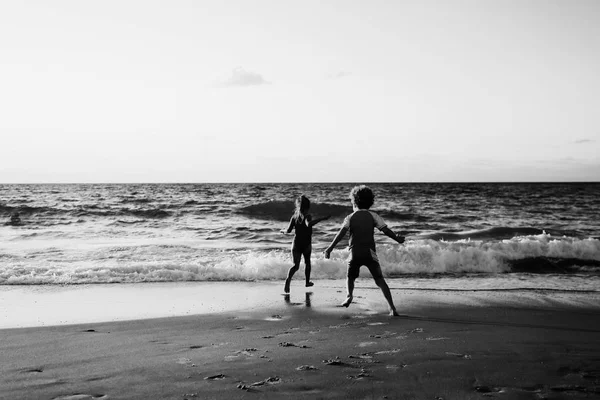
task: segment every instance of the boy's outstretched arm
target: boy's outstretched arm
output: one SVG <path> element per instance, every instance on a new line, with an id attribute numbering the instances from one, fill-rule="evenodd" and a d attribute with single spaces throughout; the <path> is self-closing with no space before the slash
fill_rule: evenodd
<path id="1" fill-rule="evenodd" d="M 309 222 L 309 226 L 311 227 L 315 225 L 319 222 L 329 219 L 331 216 L 332 215 L 328 215 L 323 217 L 313 219 Z"/>
<path id="2" fill-rule="evenodd" d="M 329 246 L 324 252 L 325 258 L 329 260 L 331 252 L 339 242 L 343 239 L 346 234 L 348 230 L 347 228 L 343 227 L 342 227 L 335 237 L 332 242 Z"/>
<path id="3" fill-rule="evenodd" d="M 386 226 L 381 229 L 381 230 L 384 234 L 397 242 L 401 244 L 404 243 L 405 239 L 405 237 L 401 236 L 398 235 L 391 230 Z"/>

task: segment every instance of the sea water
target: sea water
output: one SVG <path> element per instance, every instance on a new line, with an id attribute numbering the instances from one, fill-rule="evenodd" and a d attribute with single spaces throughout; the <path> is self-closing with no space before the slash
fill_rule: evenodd
<path id="1" fill-rule="evenodd" d="M 332 217 L 314 226 L 312 279 L 316 281 L 344 279 L 348 255 L 347 238 L 338 245 L 330 260 L 325 260 L 322 253 L 338 231 L 345 216 L 352 212 L 348 196 L 354 183 L 283 183 L 229 184 L 74 184 L 0 185 L 0 285 L 20 285 L 202 281 L 242 281 L 283 280 L 291 264 L 290 247 L 293 235 L 282 234 L 294 210 L 294 199 L 302 193 L 311 199 L 311 215 Z M 391 229 L 407 238 L 405 245 L 399 245 L 376 230 L 377 251 L 385 275 L 396 287 L 473 290 L 535 289 L 539 290 L 600 291 L 600 183 L 371 183 L 376 196 L 372 210 L 381 215 Z M 19 212 L 21 225 L 10 225 L 10 216 Z M 366 268 L 360 277 L 369 278 Z"/>

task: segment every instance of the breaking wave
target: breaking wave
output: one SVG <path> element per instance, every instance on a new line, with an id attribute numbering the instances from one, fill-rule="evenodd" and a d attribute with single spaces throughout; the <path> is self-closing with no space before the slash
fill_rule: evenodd
<path id="1" fill-rule="evenodd" d="M 0 284 L 70 284 L 93 283 L 126 283 L 167 281 L 234 281 L 279 280 L 284 279 L 290 266 L 290 257 L 288 251 L 247 249 L 229 250 L 201 249 L 188 246 L 147 245 L 143 246 L 122 246 L 72 254 L 68 254 L 67 250 L 41 253 L 39 258 L 21 256 L 17 254 L 0 254 L 4 265 L 0 272 Z M 408 241 L 404 246 L 392 244 L 379 245 L 377 251 L 384 274 L 389 277 L 400 277 L 410 275 L 502 274 L 513 272 L 535 274 L 581 274 L 600 278 L 600 239 L 555 238 L 547 234 L 516 237 L 498 242 L 463 240 L 453 242 L 435 241 L 429 239 Z M 347 249 L 334 250 L 331 259 L 327 260 L 319 253 L 315 251 L 312 258 L 312 275 L 314 279 L 344 279 L 349 253 Z M 361 276 L 369 276 L 365 269 Z"/>

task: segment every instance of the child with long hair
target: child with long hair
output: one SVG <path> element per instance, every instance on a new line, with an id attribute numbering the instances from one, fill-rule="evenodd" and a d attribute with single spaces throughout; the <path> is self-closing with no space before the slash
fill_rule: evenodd
<path id="1" fill-rule="evenodd" d="M 319 222 L 328 219 L 330 215 L 323 217 L 313 219 L 308 212 L 310 208 L 310 201 L 306 196 L 302 195 L 295 200 L 295 211 L 291 218 L 287 229 L 280 232 L 285 233 L 291 233 L 293 229 L 295 233 L 291 249 L 293 265 L 289 270 L 287 278 L 284 287 L 284 293 L 290 293 L 290 285 L 293 275 L 298 271 L 301 258 L 304 257 L 305 267 L 305 286 L 310 287 L 314 285 L 310 280 L 311 268 L 311 261 L 310 261 L 312 249 L 311 240 L 312 242 L 312 227 Z"/>

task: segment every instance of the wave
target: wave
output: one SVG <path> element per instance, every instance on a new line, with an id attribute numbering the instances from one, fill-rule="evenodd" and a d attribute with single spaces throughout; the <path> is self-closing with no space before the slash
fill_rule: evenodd
<path id="1" fill-rule="evenodd" d="M 295 206 L 293 201 L 270 200 L 262 203 L 241 207 L 237 209 L 237 213 L 251 217 L 276 220 L 280 221 L 289 220 L 294 211 Z M 333 217 L 344 217 L 352 213 L 353 209 L 348 205 L 343 205 L 324 202 L 326 203 L 311 203 L 310 213 L 315 216 L 320 216 L 329 215 Z M 386 209 L 372 209 L 386 220 L 404 221 L 409 220 L 423 222 L 431 218 L 411 212 L 403 212 Z"/>
<path id="2" fill-rule="evenodd" d="M 43 251 L 39 256 L 4 253 L 0 259 L 0 284 L 57 284 L 162 282 L 177 281 L 231 281 L 284 280 L 291 265 L 288 249 L 257 250 L 252 248 L 224 250 L 186 246 L 145 245 L 141 246 L 122 246 L 83 253 L 70 254 L 67 250 L 52 254 L 52 260 Z M 491 274 L 523 273 L 545 275 L 586 276 L 600 289 L 600 241 L 595 239 L 557 238 L 547 234 L 516 237 L 498 242 L 473 241 L 465 240 L 453 242 L 436 241 L 428 239 L 411 240 L 401 246 L 394 244 L 379 245 L 377 251 L 384 275 L 394 278 L 412 276 L 461 276 L 471 274 Z M 315 249 L 312 259 L 312 275 L 314 279 L 345 279 L 348 249 L 336 249 L 328 261 Z M 361 276 L 368 277 L 366 269 L 361 272 Z"/>
<path id="3" fill-rule="evenodd" d="M 293 213 L 295 208 L 293 201 L 272 200 L 270 201 L 237 208 L 236 213 L 251 217 L 283 221 L 289 220 Z M 352 213 L 352 208 L 348 206 L 344 206 L 330 203 L 311 203 L 310 212 L 314 216 L 329 215 L 336 217 L 344 216 Z"/>
<path id="4" fill-rule="evenodd" d="M 35 215 L 54 216 L 71 216 L 75 217 L 86 216 L 99 216 L 108 217 L 133 216 L 143 218 L 164 218 L 170 216 L 170 212 L 160 208 L 118 208 L 120 209 L 104 208 L 95 204 L 80 206 L 76 208 L 64 209 L 52 207 L 18 206 L 14 206 L 0 205 L 0 215 L 5 214 L 8 218 L 13 212 L 17 212 L 21 215 L 30 217 Z"/>
<path id="5" fill-rule="evenodd" d="M 0 214 L 5 214 L 9 215 L 14 212 L 18 212 L 23 215 L 29 215 L 43 213 L 58 213 L 65 212 L 62 210 L 49 207 L 40 207 L 24 205 L 18 206 L 14 206 L 4 205 L 0 204 Z"/>
<path id="6" fill-rule="evenodd" d="M 424 234 L 417 236 L 420 238 L 434 240 L 455 241 L 467 239 L 476 240 L 494 239 L 496 240 L 509 239 L 515 237 L 526 235 L 538 235 L 546 233 L 541 229 L 530 227 L 494 227 L 492 228 L 462 232 L 437 232 L 428 234 Z"/>

